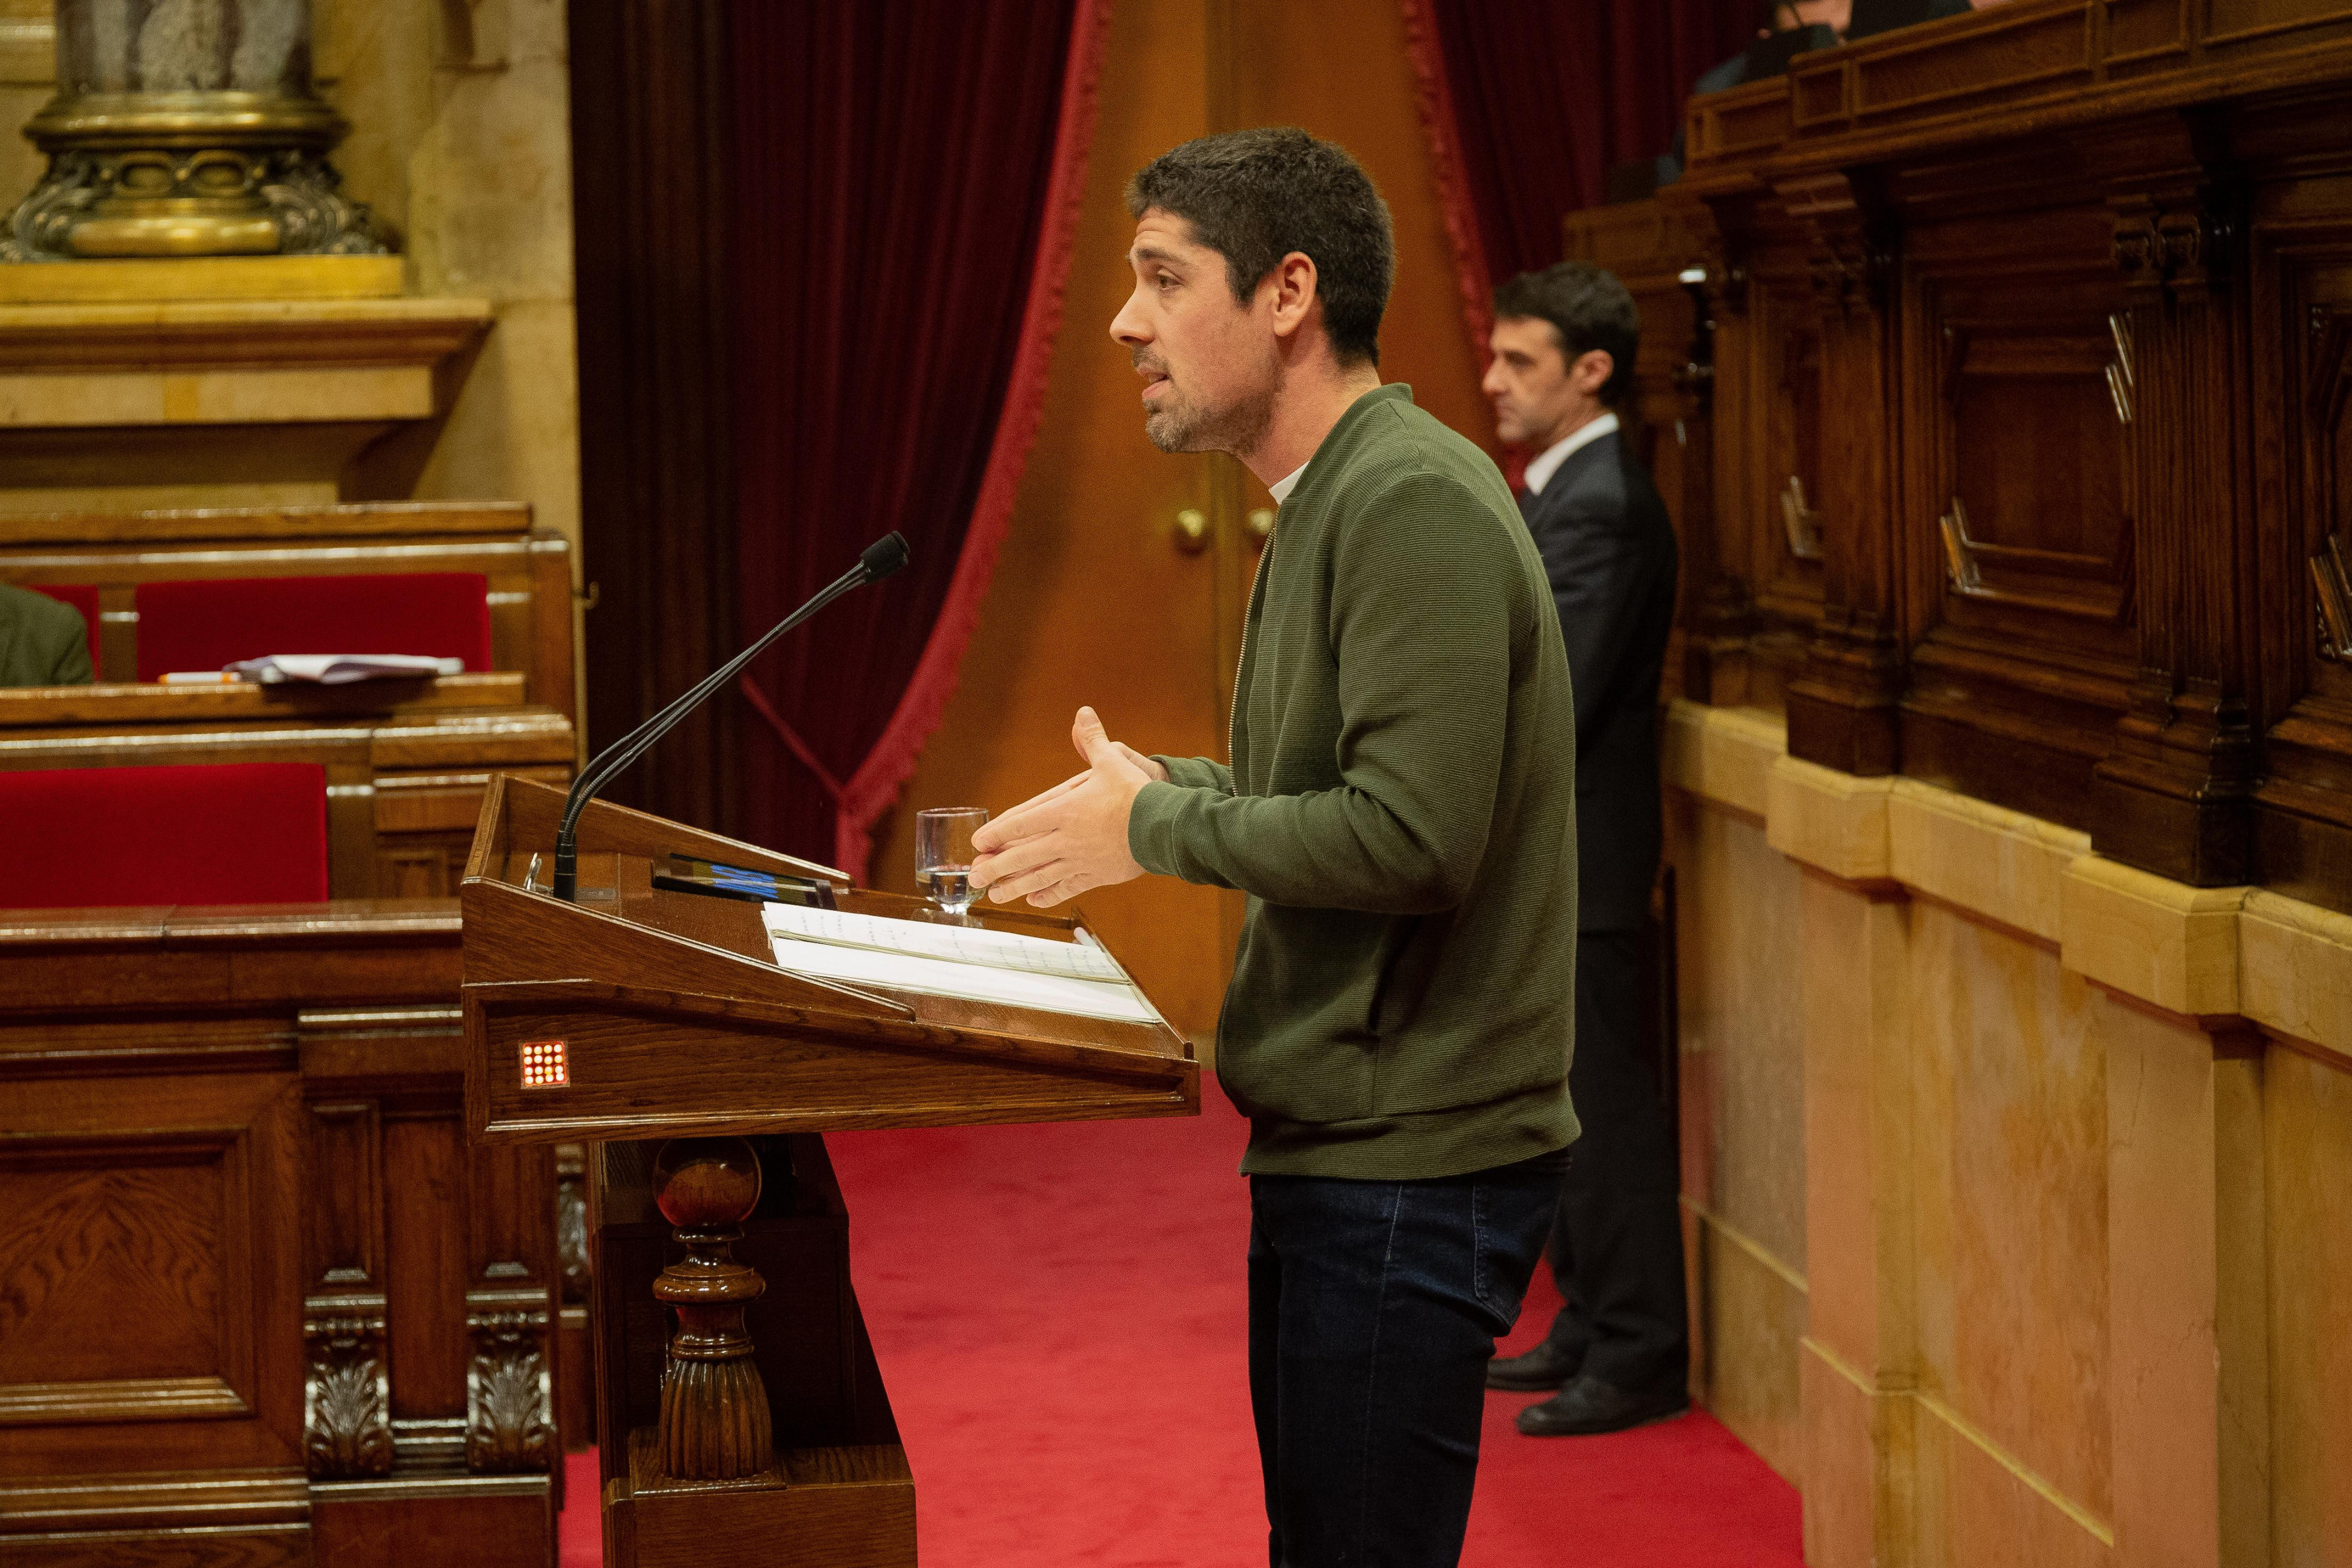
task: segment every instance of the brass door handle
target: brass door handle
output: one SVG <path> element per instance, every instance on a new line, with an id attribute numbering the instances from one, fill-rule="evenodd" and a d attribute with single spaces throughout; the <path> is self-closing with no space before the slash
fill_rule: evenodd
<path id="1" fill-rule="evenodd" d="M 1201 553 L 1209 542 L 1210 528 L 1208 517 L 1202 510 L 1187 507 L 1175 515 L 1174 543 L 1180 553 L 1190 555 Z"/>

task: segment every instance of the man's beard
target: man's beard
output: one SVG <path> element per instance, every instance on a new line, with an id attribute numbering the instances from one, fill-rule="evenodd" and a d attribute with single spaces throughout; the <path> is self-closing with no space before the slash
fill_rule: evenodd
<path id="1" fill-rule="evenodd" d="M 1274 391 L 1270 386 L 1236 402 L 1216 409 L 1197 408 L 1174 398 L 1173 382 L 1170 382 L 1171 395 L 1176 405 L 1148 412 L 1145 423 L 1146 435 L 1160 451 L 1172 454 L 1219 451 L 1241 456 L 1255 449 L 1271 422 Z"/>

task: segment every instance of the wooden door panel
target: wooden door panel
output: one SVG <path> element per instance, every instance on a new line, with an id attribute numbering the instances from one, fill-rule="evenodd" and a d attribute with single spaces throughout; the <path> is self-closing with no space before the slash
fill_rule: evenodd
<path id="1" fill-rule="evenodd" d="M 12 1083 L 11 1129 L 0 1142 L 0 1471 L 57 1475 L 130 1469 L 299 1464 L 300 1370 L 296 1211 L 298 1092 L 291 1073 L 230 1076 L 123 1076 L 93 1081 L 47 1080 Z"/>
<path id="2" fill-rule="evenodd" d="M 1905 450 L 1897 481 L 1912 676 L 1903 702 L 1903 772 L 2071 825 L 2089 826 L 2094 769 L 2110 752 L 2139 654 L 2133 585 L 2137 541 L 2131 342 L 2105 230 L 2074 207 L 1924 223 L 1906 236 L 1900 357 Z"/>
<path id="3" fill-rule="evenodd" d="M 249 1207 L 250 1147 L 241 1129 L 226 1128 L 134 1136 L 70 1134 L 15 1138 L 0 1157 L 0 1270 L 10 1282 L 0 1322 L 0 1420 L 26 1423 L 249 1414 L 253 1401 L 252 1269 L 243 1219 Z"/>
<path id="4" fill-rule="evenodd" d="M 1760 492 L 1747 497 L 1748 530 L 1759 606 L 1801 636 L 1818 621 L 1822 599 L 1821 534 L 1817 520 L 1792 513 L 1816 514 L 1822 503 L 1822 439 L 1824 422 L 1835 415 L 1823 402 L 1821 333 L 1809 280 L 1795 277 L 1761 279 L 1751 295 L 1764 361 L 1760 403 Z"/>
<path id="5" fill-rule="evenodd" d="M 2352 887 L 2352 656 L 2336 639 L 2344 629 L 2323 613 L 2321 582 L 2352 561 L 2352 215 L 2339 209 L 2333 221 L 2284 223 L 2256 231 L 2253 312 L 2266 329 L 2254 332 L 2256 383 L 2273 394 L 2257 400 L 2258 440 L 2282 458 L 2257 476 L 2263 606 L 2259 629 L 2266 775 L 2255 790 L 2255 873 L 2267 886 L 2342 907 L 2344 888 Z"/>
<path id="6" fill-rule="evenodd" d="M 2021 663 L 2105 661 L 2121 675 L 2136 649 L 2127 614 L 2133 541 L 2126 371 L 2111 278 L 2036 278 L 2025 288 L 2000 280 L 1923 278 L 1916 375 L 1930 381 L 1919 497 L 1933 516 L 1908 519 L 1922 559 L 1937 568 L 1937 590 L 1927 607 L 1926 638 L 1972 631 L 1958 640 L 2007 651 Z"/>

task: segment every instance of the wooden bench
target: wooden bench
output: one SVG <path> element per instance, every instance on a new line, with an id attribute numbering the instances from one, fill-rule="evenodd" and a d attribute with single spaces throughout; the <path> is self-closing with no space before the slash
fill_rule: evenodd
<path id="1" fill-rule="evenodd" d="M 566 780 L 576 759 L 571 549 L 561 535 L 531 528 L 528 507 L 510 503 L 398 503 L 348 506 L 0 517 L 0 579 L 29 586 L 94 585 L 101 606 L 98 685 L 0 689 L 0 769 L 284 760 L 320 762 L 328 770 L 331 889 L 336 897 L 421 897 L 454 894 L 485 785 L 496 770 L 552 782 Z M 191 579 L 446 571 L 480 572 L 488 582 L 494 670 L 428 680 L 365 682 L 339 687 L 138 684 L 136 591 L 142 583 Z"/>
<path id="2" fill-rule="evenodd" d="M 505 502 L 399 502 L 306 507 L 157 510 L 118 514 L 0 514 L 0 580 L 28 587 L 95 586 L 100 592 L 100 636 L 92 664 L 101 683 L 132 683 L 138 669 L 136 591 L 141 583 L 200 579 L 460 571 L 484 574 L 489 603 L 494 668 L 525 675 L 525 700 L 575 717 L 571 548 L 562 534 L 533 528 L 528 505 Z"/>

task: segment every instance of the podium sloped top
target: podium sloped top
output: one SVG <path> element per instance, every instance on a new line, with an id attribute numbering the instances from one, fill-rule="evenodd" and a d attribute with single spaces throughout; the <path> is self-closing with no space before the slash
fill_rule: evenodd
<path id="1" fill-rule="evenodd" d="M 473 1136 L 487 1141 L 547 1142 L 1196 1113 L 1199 1071 L 1188 1043 L 1163 1022 L 1126 1022 L 867 985 L 851 987 L 787 972 L 774 963 L 759 904 L 654 888 L 653 870 L 674 852 L 756 869 L 835 881 L 841 908 L 874 915 L 919 917 L 922 901 L 848 887 L 839 873 L 598 801 L 580 820 L 580 900 L 567 903 L 546 892 L 563 791 L 519 779 L 498 778 L 488 790 L 462 892 L 468 1118 Z M 989 928 L 1076 942 L 1083 921 L 989 911 L 979 916 Z"/>

